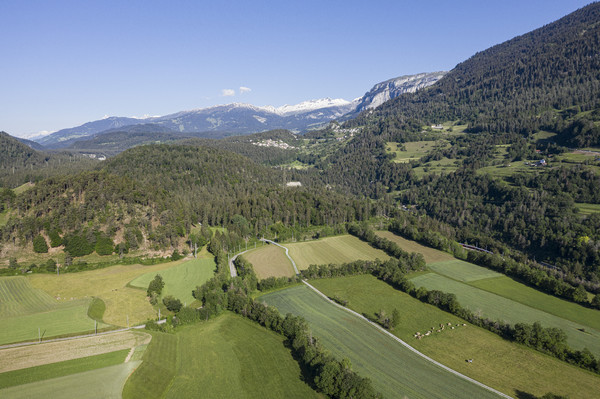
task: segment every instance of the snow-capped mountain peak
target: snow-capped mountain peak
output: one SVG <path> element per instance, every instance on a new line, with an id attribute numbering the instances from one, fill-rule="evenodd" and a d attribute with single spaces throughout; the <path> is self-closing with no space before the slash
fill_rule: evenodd
<path id="1" fill-rule="evenodd" d="M 312 111 L 318 109 L 334 107 L 341 107 L 353 104 L 351 102 L 344 99 L 339 99 L 323 98 L 321 99 L 317 99 L 305 101 L 295 105 L 284 105 L 280 107 L 274 109 L 276 114 L 283 115 L 289 115 L 298 113 L 302 113 Z"/>

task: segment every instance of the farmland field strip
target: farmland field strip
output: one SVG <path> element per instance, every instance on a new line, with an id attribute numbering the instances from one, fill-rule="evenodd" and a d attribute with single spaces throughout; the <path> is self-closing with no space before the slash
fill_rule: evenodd
<path id="1" fill-rule="evenodd" d="M 123 363 L 129 350 L 123 350 L 110 352 L 47 364 L 0 373 L 0 389 L 59 377 L 110 366 Z"/>
<path id="2" fill-rule="evenodd" d="M 0 390 L 0 397 L 15 399 L 45 398 L 50 397 L 54 399 L 69 399 L 73 398 L 82 399 L 113 398 L 120 398 L 124 383 L 132 372 L 140 365 L 140 361 L 131 361 L 129 362 L 116 365 L 51 379 L 7 388 Z"/>
<path id="3" fill-rule="evenodd" d="M 507 298 L 524 305 L 529 306 L 573 322 L 585 325 L 600 331 L 600 311 L 593 309 L 546 294 L 535 289 L 517 282 L 506 276 L 500 278 L 484 279 L 471 282 L 467 284 L 480 289 Z"/>
<path id="4" fill-rule="evenodd" d="M 33 313 L 37 312 L 50 310 L 58 304 L 51 296 L 40 290 L 34 289 L 28 282 L 25 277 L 17 276 L 19 277 L 4 277 L 0 278 L 0 317 L 7 317 Z"/>
<path id="5" fill-rule="evenodd" d="M 420 352 L 408 344 L 379 325 L 371 321 L 362 315 L 350 309 L 335 302 L 330 299 L 316 288 L 304 280 L 303 283 L 305 284 L 327 301 L 335 306 L 352 314 L 368 323 L 393 339 L 414 353 L 428 361 L 449 372 L 461 378 L 499 395 L 506 398 L 511 398 L 511 397 L 488 386 L 482 383 L 460 373 L 440 363 Z"/>
<path id="6" fill-rule="evenodd" d="M 433 263 L 427 265 L 428 268 L 436 273 L 458 281 L 469 283 L 478 280 L 502 277 L 505 275 L 458 259 L 453 260 Z"/>
<path id="7" fill-rule="evenodd" d="M 319 338 L 324 346 L 339 358 L 349 357 L 355 371 L 363 376 L 371 378 L 376 389 L 388 397 L 396 397 L 406 395 L 412 398 L 431 398 L 498 397 L 498 395 L 448 372 L 414 353 L 362 320 L 332 305 L 308 287 L 298 286 L 268 294 L 259 299 L 277 307 L 282 314 L 291 313 L 300 315 L 306 318 L 315 335 Z"/>
<path id="8" fill-rule="evenodd" d="M 544 327 L 556 327 L 561 329 L 566 333 L 569 344 L 576 349 L 582 349 L 586 347 L 596 355 L 600 357 L 600 331 L 588 327 L 520 303 L 504 297 L 452 279 L 435 273 L 430 273 L 412 278 L 411 281 L 418 287 L 423 286 L 429 290 L 433 289 L 455 294 L 460 304 L 474 312 L 495 320 L 503 320 L 511 324 L 520 323 L 530 324 L 538 320 Z"/>
<path id="9" fill-rule="evenodd" d="M 508 341 L 493 333 L 468 323 L 464 326 L 465 321 L 434 306 L 423 302 L 395 288 L 369 274 L 313 280 L 311 284 L 330 297 L 337 297 L 347 301 L 348 306 L 358 313 L 372 315 L 382 311 L 389 315 L 397 309 L 400 323 L 390 331 L 427 355 L 460 372 L 510 395 L 518 397 L 520 392 L 526 392 L 538 397 L 548 392 L 580 398 L 597 399 L 597 388 L 600 383 L 600 376 L 589 372 L 521 345 Z M 449 322 L 456 328 L 437 331 L 430 326 L 440 326 Z M 417 331 L 425 332 L 432 329 L 432 334 L 421 339 L 414 337 Z M 474 359 L 474 363 L 467 363 L 466 359 Z"/>

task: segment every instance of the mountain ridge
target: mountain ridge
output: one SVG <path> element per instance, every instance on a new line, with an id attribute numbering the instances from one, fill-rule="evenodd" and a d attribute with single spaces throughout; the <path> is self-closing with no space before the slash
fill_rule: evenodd
<path id="1" fill-rule="evenodd" d="M 248 134 L 277 129 L 285 129 L 298 133 L 322 127 L 331 121 L 342 118 L 347 115 L 354 115 L 376 102 L 375 107 L 387 99 L 394 98 L 405 92 L 412 92 L 435 83 L 445 72 L 435 72 L 406 75 L 377 84 L 362 97 L 351 101 L 339 99 L 324 98 L 304 101 L 294 105 L 284 105 L 280 107 L 266 106 L 259 106 L 243 103 L 220 104 L 209 107 L 176 112 L 168 115 L 143 118 L 137 118 L 113 116 L 89 122 L 79 126 L 60 130 L 49 135 L 34 140 L 47 148 L 65 148 L 80 140 L 86 140 L 106 132 L 118 130 L 124 132 L 134 129 L 139 134 L 139 130 L 134 126 L 145 125 L 152 131 L 163 133 L 195 133 L 194 136 L 219 137 L 215 132 L 221 133 L 221 138 L 230 135 Z"/>

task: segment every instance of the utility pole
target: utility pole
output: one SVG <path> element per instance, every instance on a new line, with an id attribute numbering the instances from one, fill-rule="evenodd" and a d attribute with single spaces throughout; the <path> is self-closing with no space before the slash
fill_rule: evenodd
<path id="1" fill-rule="evenodd" d="M 159 307 L 158 314 L 158 318 L 160 321 L 161 316 L 161 312 Z"/>
<path id="2" fill-rule="evenodd" d="M 40 344 L 41 340 L 41 331 L 39 327 L 38 328 L 38 341 Z"/>

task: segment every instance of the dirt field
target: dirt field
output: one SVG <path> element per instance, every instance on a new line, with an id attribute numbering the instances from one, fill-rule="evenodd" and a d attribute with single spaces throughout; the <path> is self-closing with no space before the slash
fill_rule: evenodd
<path id="1" fill-rule="evenodd" d="M 35 345 L 0 350 L 0 373 L 68 360 L 111 352 L 120 350 L 133 348 L 143 344 L 147 344 L 151 340 L 151 336 L 143 332 L 135 331 L 127 331 L 125 332 L 117 333 L 64 341 L 46 343 Z"/>
<path id="2" fill-rule="evenodd" d="M 408 252 L 416 252 L 424 255 L 426 263 L 432 263 L 456 259 L 453 256 L 445 252 L 432 248 L 424 246 L 414 241 L 408 240 L 389 231 L 377 231 L 376 234 L 393 242 L 394 242 L 404 250 Z"/>
<path id="3" fill-rule="evenodd" d="M 292 266 L 283 249 L 274 245 L 266 245 L 241 256 L 252 264 L 257 275 L 261 279 L 273 276 L 273 277 L 292 276 L 295 274 Z"/>

